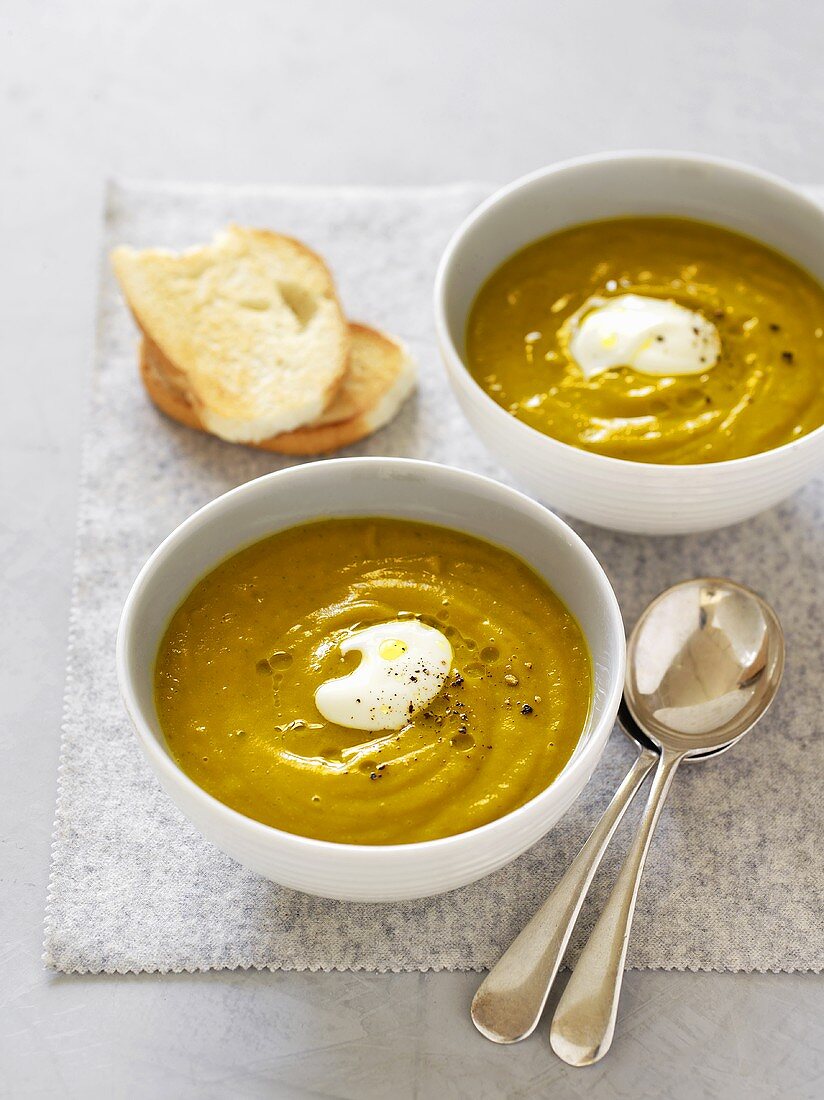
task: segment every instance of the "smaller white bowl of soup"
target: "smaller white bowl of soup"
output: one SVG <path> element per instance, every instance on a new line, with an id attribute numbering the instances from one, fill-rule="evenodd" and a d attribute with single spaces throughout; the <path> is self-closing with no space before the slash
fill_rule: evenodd
<path id="1" fill-rule="evenodd" d="M 277 882 L 309 893 L 355 900 L 392 900 L 436 894 L 475 880 L 514 858 L 547 831 L 578 796 L 599 759 L 614 721 L 623 681 L 624 641 L 620 613 L 606 577 L 589 550 L 562 521 L 531 500 L 488 479 L 427 463 L 386 459 L 348 459 L 311 464 L 261 478 L 223 496 L 190 518 L 161 545 L 141 572 L 126 603 L 117 643 L 121 691 L 147 757 L 168 794 L 206 836 L 241 863 Z"/>
<path id="2" fill-rule="evenodd" d="M 788 496 L 824 464 L 824 212 L 788 185 L 761 172 L 705 157 L 637 153 L 586 158 L 537 172 L 505 188 L 480 207 L 457 232 L 442 261 L 436 288 L 436 317 L 444 360 L 465 414 L 493 453 L 536 495 L 553 506 L 600 525 L 642 533 L 682 533 L 737 523 Z"/>

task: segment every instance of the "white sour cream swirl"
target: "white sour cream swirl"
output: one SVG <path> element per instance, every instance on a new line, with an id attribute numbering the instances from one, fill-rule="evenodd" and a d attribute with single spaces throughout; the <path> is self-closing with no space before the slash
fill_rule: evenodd
<path id="1" fill-rule="evenodd" d="M 656 376 L 671 376 L 700 374 L 714 367 L 720 355 L 721 343 L 716 326 L 701 314 L 670 300 L 625 293 L 612 298 L 590 297 L 565 323 L 568 350 L 586 378 L 590 379 L 610 369 L 628 366 L 639 373 Z"/>

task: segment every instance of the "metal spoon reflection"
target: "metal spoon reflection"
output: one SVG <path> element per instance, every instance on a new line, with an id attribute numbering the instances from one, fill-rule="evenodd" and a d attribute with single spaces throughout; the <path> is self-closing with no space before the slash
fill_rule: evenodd
<path id="1" fill-rule="evenodd" d="M 642 750 L 595 829 L 550 895 L 484 980 L 472 1001 L 472 1019 L 481 1034 L 498 1043 L 515 1043 L 533 1032 L 541 1016 L 587 891 L 619 822 L 652 767 L 659 761 L 659 747 L 636 721 L 624 699 L 617 715 L 624 731 Z M 653 687 L 665 704 L 659 709 L 665 714 L 675 692 L 689 701 L 673 719 L 682 725 L 693 723 L 701 713 L 715 718 L 713 690 L 723 699 L 726 720 L 747 699 L 746 692 L 760 682 L 760 664 L 767 659 L 766 634 L 758 623 L 770 622 L 781 631 L 771 610 L 752 615 L 754 594 L 732 582 L 702 580 L 671 588 L 679 614 L 679 626 L 667 652 L 661 649 L 658 635 L 644 635 L 645 654 L 653 647 L 643 685 Z M 713 748 L 691 752 L 685 759 L 697 761 L 724 753 L 737 740 L 737 736 Z M 683 669 L 702 670 L 703 660 L 704 656 L 713 667 L 700 692 Z M 698 584 L 701 594 L 697 614 L 688 615 L 686 590 Z M 741 695 L 735 689 L 735 662 L 729 658 L 734 651 L 742 653 Z M 743 604 L 727 605 L 721 595 L 729 591 L 746 597 Z M 737 649 L 728 645 L 729 637 L 717 624 L 728 624 L 733 628 Z M 670 653 L 675 644 L 682 658 L 660 662 L 661 652 Z M 641 618 L 643 623 L 664 598 L 660 596 Z M 707 635 L 697 642 L 693 637 L 695 623 Z M 656 631 L 660 634 L 660 613 L 651 620 Z"/>
<path id="2" fill-rule="evenodd" d="M 653 832 L 677 769 L 684 759 L 701 760 L 720 754 L 741 739 L 765 713 L 777 693 L 784 665 L 784 635 L 775 613 L 761 597 L 741 584 L 719 578 L 702 578 L 669 588 L 648 606 L 629 639 L 625 701 L 634 723 L 660 751 L 660 758 L 638 833 L 610 895 L 557 1006 L 550 1033 L 552 1048 L 567 1063 L 578 1066 L 594 1063 L 606 1053 L 612 1041 L 632 919 L 640 880 Z"/>

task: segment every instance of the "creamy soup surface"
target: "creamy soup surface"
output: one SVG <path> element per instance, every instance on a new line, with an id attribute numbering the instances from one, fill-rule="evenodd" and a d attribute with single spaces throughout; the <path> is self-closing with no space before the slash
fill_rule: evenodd
<path id="1" fill-rule="evenodd" d="M 533 428 L 574 446 L 619 458 L 652 463 L 706 463 L 751 456 L 794 440 L 824 424 L 824 288 L 794 262 L 756 241 L 716 226 L 678 218 L 632 217 L 583 224 L 539 240 L 509 258 L 483 285 L 470 311 L 466 339 L 467 361 L 471 374 L 494 400 Z M 694 312 L 696 349 L 695 373 L 649 374 L 621 362 L 590 378 L 573 356 L 576 319 L 592 305 L 626 297 L 665 300 Z M 604 315 L 603 344 L 621 346 Z M 717 340 L 718 356 L 703 353 Z"/>
<path id="2" fill-rule="evenodd" d="M 490 822 L 529 800 L 552 782 L 568 762 L 585 727 L 593 689 L 590 657 L 580 626 L 556 595 L 530 567 L 509 552 L 470 535 L 430 525 L 385 518 L 322 520 L 278 533 L 233 555 L 198 582 L 174 615 L 159 648 L 155 675 L 156 703 L 163 732 L 174 759 L 198 785 L 242 814 L 289 832 L 344 843 L 407 843 L 447 836 Z M 399 693 L 410 711 L 398 729 L 359 729 L 324 718 L 318 703 L 344 721 L 379 722 Z M 420 669 L 407 664 L 418 644 L 423 645 Z M 426 686 L 433 673 L 433 653 L 444 683 Z M 315 698 L 320 687 L 356 674 L 361 678 L 327 688 Z M 421 688 L 437 694 L 415 710 Z M 365 650 L 341 652 L 353 641 Z M 405 680 L 390 679 L 406 667 Z M 393 696 L 380 695 L 388 681 Z"/>

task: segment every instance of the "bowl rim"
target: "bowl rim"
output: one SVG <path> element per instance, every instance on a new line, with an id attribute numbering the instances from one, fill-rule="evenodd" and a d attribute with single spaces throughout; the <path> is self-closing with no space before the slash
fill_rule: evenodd
<path id="1" fill-rule="evenodd" d="M 263 474 L 221 494 L 187 517 L 164 538 L 139 570 L 124 604 L 117 632 L 115 656 L 119 690 L 136 735 L 155 772 L 186 791 L 206 811 L 219 817 L 227 827 L 243 829 L 263 841 L 275 841 L 298 852 L 322 854 L 356 862 L 362 853 L 379 860 L 413 859 L 422 854 L 453 850 L 507 829 L 537 804 L 574 785 L 574 779 L 592 763 L 593 771 L 612 731 L 624 685 L 626 656 L 626 641 L 619 603 L 605 570 L 583 539 L 555 513 L 525 494 L 487 476 L 435 462 L 399 457 L 367 456 L 319 460 Z M 225 510 L 238 498 L 290 477 L 299 483 L 301 476 L 317 476 L 318 469 L 340 468 L 416 468 L 429 476 L 452 478 L 458 483 L 470 481 L 500 499 L 509 498 L 568 541 L 588 565 L 604 599 L 608 618 L 617 626 L 618 654 L 609 694 L 600 702 L 601 716 L 595 721 L 589 740 L 547 787 L 518 807 L 484 825 L 436 839 L 396 844 L 353 844 L 307 837 L 271 826 L 238 812 L 201 788 L 178 765 L 150 729 L 137 698 L 127 653 L 134 630 L 136 609 L 144 589 L 167 559 L 215 515 Z M 287 527 L 273 527 L 273 533 Z"/>
<path id="2" fill-rule="evenodd" d="M 757 181 L 787 199 L 807 207 L 810 212 L 824 220 L 824 209 L 787 180 L 772 172 L 728 158 L 685 151 L 638 148 L 587 154 L 565 159 L 531 171 L 498 188 L 470 212 L 452 234 L 441 256 L 434 283 L 434 315 L 438 341 L 454 377 L 461 379 L 502 424 L 514 425 L 512 430 L 530 440 L 542 439 L 560 454 L 582 456 L 594 466 L 637 473 L 641 468 L 659 473 L 649 473 L 649 477 L 664 476 L 662 471 L 670 471 L 670 476 L 691 477 L 690 471 L 727 470 L 763 465 L 774 460 L 772 456 L 807 448 L 824 433 L 824 424 L 801 436 L 764 451 L 734 459 L 688 464 L 649 462 L 614 457 L 574 446 L 549 435 L 511 415 L 487 393 L 470 372 L 450 333 L 445 310 L 446 290 L 455 254 L 468 232 L 502 201 L 514 193 L 537 181 L 566 171 L 605 163 L 660 160 L 723 169 Z M 757 237 L 752 237 L 759 243 L 765 243 Z M 813 276 L 820 285 L 824 286 L 821 280 Z"/>

